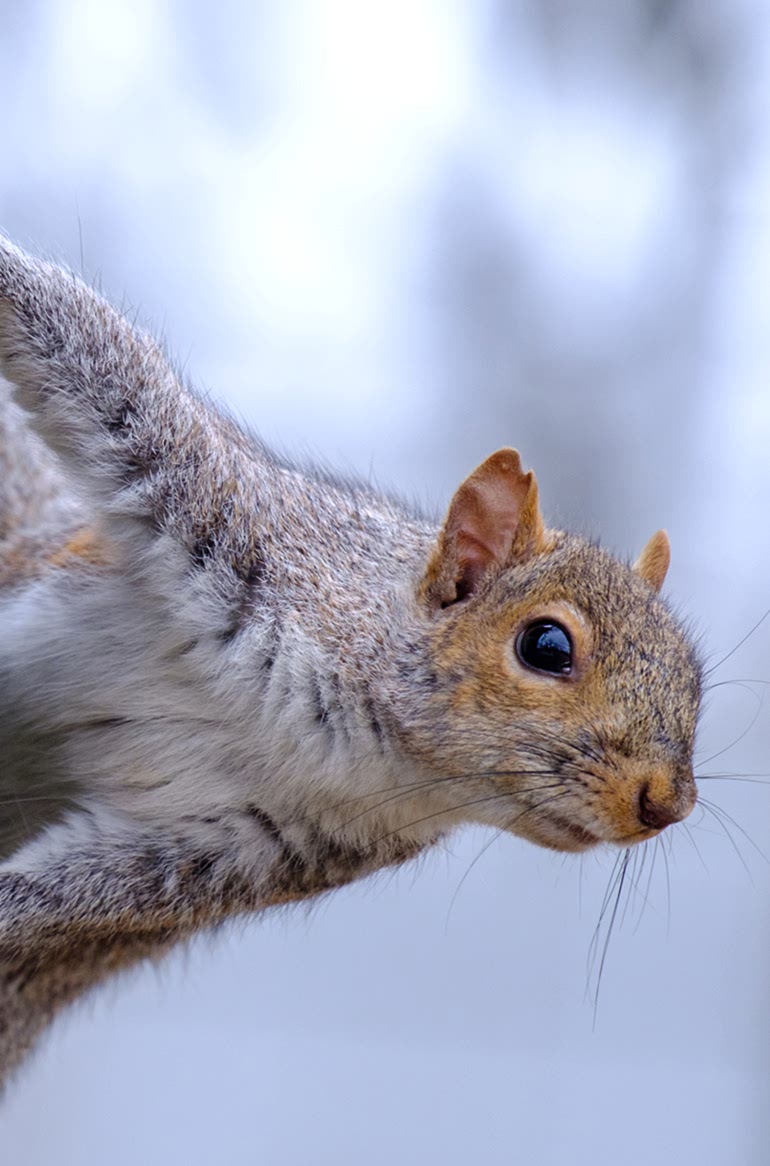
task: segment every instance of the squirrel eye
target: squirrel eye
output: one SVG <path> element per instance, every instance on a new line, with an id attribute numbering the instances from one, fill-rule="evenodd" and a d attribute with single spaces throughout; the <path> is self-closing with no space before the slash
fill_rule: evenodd
<path id="1" fill-rule="evenodd" d="M 516 650 L 520 661 L 529 668 L 546 673 L 565 675 L 570 673 L 572 664 L 572 644 L 568 633 L 562 626 L 556 623 L 543 621 L 531 624 L 517 637 Z"/>

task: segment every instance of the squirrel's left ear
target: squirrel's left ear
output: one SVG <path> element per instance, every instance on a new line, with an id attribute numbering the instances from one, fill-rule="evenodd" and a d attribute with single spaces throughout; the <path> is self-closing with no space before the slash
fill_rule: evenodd
<path id="1" fill-rule="evenodd" d="M 421 590 L 426 599 L 444 607 L 473 595 L 488 575 L 527 558 L 544 548 L 545 540 L 544 524 L 539 509 L 537 484 L 533 472 L 523 472 L 519 453 L 513 449 L 501 449 L 483 462 L 461 485 L 454 496 L 435 549 L 430 559 Z"/>
<path id="2" fill-rule="evenodd" d="M 656 592 L 660 591 L 666 576 L 670 562 L 670 545 L 668 537 L 664 530 L 659 530 L 650 539 L 634 564 L 634 569 Z"/>

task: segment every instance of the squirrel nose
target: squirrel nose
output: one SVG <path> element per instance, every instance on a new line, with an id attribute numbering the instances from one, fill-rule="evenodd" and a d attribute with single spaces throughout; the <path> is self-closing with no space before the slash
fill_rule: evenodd
<path id="1" fill-rule="evenodd" d="M 683 819 L 689 814 L 695 803 L 696 795 L 694 782 L 681 792 L 672 786 L 668 786 L 663 794 L 657 787 L 654 793 L 651 788 L 651 784 L 648 780 L 642 785 L 639 795 L 639 819 L 644 826 L 651 829 L 660 830 Z"/>

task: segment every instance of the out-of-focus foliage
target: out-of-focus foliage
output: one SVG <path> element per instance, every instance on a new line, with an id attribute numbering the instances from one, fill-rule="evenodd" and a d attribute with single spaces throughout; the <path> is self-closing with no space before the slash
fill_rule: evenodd
<path id="1" fill-rule="evenodd" d="M 193 377 L 281 445 L 310 449 L 443 505 L 458 479 L 497 445 L 516 443 L 539 474 L 547 513 L 633 555 L 656 526 L 667 525 L 675 548 L 670 592 L 695 618 L 716 661 L 770 606 L 769 464 L 770 12 L 757 0 L 388 0 L 222 0 L 215 6 L 200 0 L 8 0 L 0 3 L 0 224 L 22 242 L 62 256 L 155 324 Z M 3 1160 L 18 1166 L 160 1163 L 401 1164 L 605 1163 L 758 1166 L 767 1162 L 770 875 L 749 838 L 770 851 L 770 791 L 764 784 L 704 779 L 701 790 L 729 819 L 698 811 L 637 877 L 609 947 L 597 1017 L 584 1001 L 585 960 L 613 861 L 566 862 L 511 840 L 468 834 L 416 876 L 341 893 L 315 914 L 263 922 L 111 991 L 64 1023 L 13 1093 L 0 1120 Z M 700 751 L 703 773 L 736 775 L 768 769 L 768 719 L 762 707 L 769 633 L 763 625 L 714 675 Z"/>

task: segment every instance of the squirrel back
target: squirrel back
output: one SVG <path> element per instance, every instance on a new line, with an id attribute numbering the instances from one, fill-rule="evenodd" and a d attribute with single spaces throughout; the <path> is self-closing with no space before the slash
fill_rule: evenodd
<path id="1" fill-rule="evenodd" d="M 0 1067 L 14 1064 L 57 1008 L 115 970 L 232 915 L 310 897 L 416 855 L 464 822 L 487 823 L 556 850 L 579 851 L 604 843 L 631 846 L 686 816 L 695 802 L 692 749 L 700 696 L 700 668 L 689 638 L 659 596 L 670 553 L 665 535 L 655 535 L 632 568 L 587 541 L 545 527 L 535 481 L 512 449 L 495 453 L 460 485 L 442 526 L 365 486 L 287 464 L 182 384 L 156 345 L 77 279 L 0 239 L 0 369 L 29 418 L 30 473 L 15 462 L 19 487 L 4 497 L 0 606 L 0 749 L 6 759 L 0 822 Z"/>

